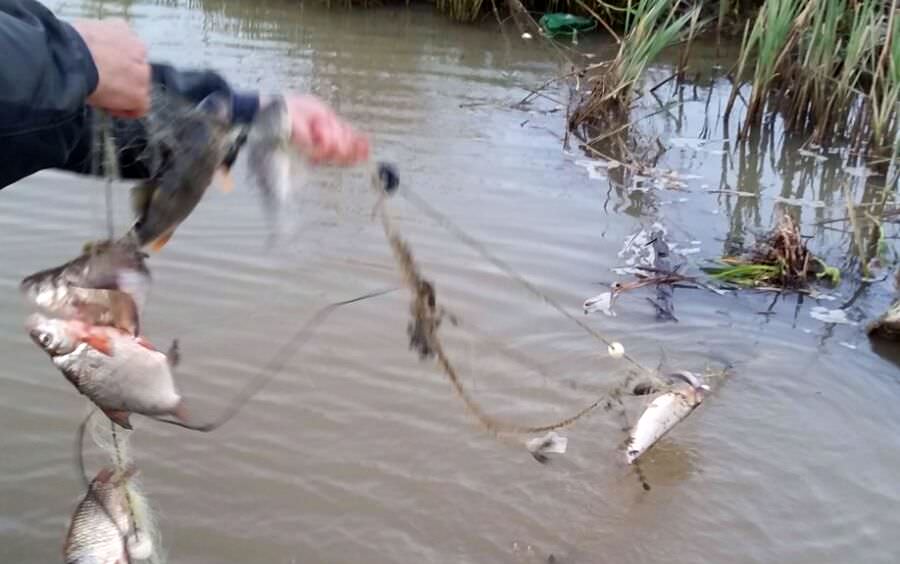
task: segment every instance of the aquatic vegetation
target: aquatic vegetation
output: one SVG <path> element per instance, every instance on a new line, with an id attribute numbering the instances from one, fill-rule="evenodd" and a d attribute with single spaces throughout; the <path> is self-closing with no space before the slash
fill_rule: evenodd
<path id="1" fill-rule="evenodd" d="M 634 87 L 648 65 L 666 49 L 681 40 L 694 35 L 699 24 L 700 8 L 696 6 L 685 11 L 681 11 L 682 1 L 673 3 L 662 0 L 638 0 L 633 6 L 629 5 L 625 23 L 626 34 L 622 39 L 618 53 L 613 60 L 591 65 L 586 68 L 586 88 L 569 119 L 569 126 L 573 131 L 586 126 L 607 126 L 616 122 L 627 121 L 627 114 L 631 104 Z"/>
<path id="2" fill-rule="evenodd" d="M 733 89 L 725 114 L 731 113 L 745 79 L 750 82 L 751 93 L 743 119 L 741 137 L 746 137 L 752 128 L 762 125 L 764 115 L 771 112 L 782 113 L 791 132 L 809 135 L 812 141 L 818 144 L 846 141 L 861 152 L 888 155 L 898 150 L 898 103 L 900 99 L 900 22 L 896 16 L 896 3 L 888 10 L 885 2 L 874 0 L 831 0 L 795 2 L 791 0 L 766 0 L 754 21 L 746 26 Z"/>
<path id="3" fill-rule="evenodd" d="M 483 0 L 436 0 L 435 5 L 439 11 L 445 13 L 455 20 L 462 22 L 472 22 L 476 20 L 482 11 Z"/>
<path id="4" fill-rule="evenodd" d="M 827 280 L 834 284 L 840 283 L 840 270 L 827 264 L 809 251 L 797 225 L 791 215 L 784 213 L 778 224 L 768 236 L 757 241 L 755 246 L 747 257 L 727 257 L 720 259 L 720 264 L 702 268 L 715 280 L 747 287 L 770 286 L 787 289 L 805 288 L 812 280 Z"/>

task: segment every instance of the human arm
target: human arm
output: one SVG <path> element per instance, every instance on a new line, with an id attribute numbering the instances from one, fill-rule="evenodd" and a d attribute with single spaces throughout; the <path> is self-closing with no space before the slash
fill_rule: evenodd
<path id="1" fill-rule="evenodd" d="M 292 123 L 292 142 L 299 152 L 309 155 L 313 162 L 323 164 L 353 165 L 366 160 L 369 154 L 368 139 L 339 117 L 326 103 L 314 96 L 284 93 Z M 191 103 L 198 103 L 211 94 L 216 94 L 230 101 L 230 112 L 234 126 L 251 124 L 258 110 L 270 102 L 271 98 L 252 91 L 235 89 L 218 73 L 212 70 L 190 69 L 178 69 L 170 65 L 155 63 L 152 67 L 151 78 L 154 85 Z M 125 179 L 146 179 L 151 173 L 144 158 L 147 139 L 147 134 L 142 122 L 135 120 L 114 120 L 114 136 L 117 141 L 120 173 Z M 89 119 L 85 125 L 84 135 L 64 168 L 71 171 L 87 174 L 92 171 L 92 134 L 93 120 Z"/>
<path id="2" fill-rule="evenodd" d="M 97 88 L 98 74 L 87 46 L 73 27 L 56 19 L 44 6 L 32 0 L 8 0 L 0 3 L 0 50 L 4 55 L 0 70 L 0 145 L 5 153 L 0 171 L 0 186 L 5 186 L 40 169 L 62 165 L 76 142 L 85 121 L 85 99 Z"/>
<path id="3" fill-rule="evenodd" d="M 120 117 L 139 117 L 149 108 L 150 82 L 156 83 L 194 103 L 213 92 L 225 93 L 232 101 L 232 115 L 234 123 L 249 124 L 260 105 L 257 93 L 233 91 L 226 81 L 215 72 L 200 70 L 179 70 L 164 64 L 147 65 L 143 44 L 123 21 L 83 21 L 70 25 L 55 18 L 49 10 L 35 0 L 3 0 L 0 4 L 0 52 L 5 53 L 0 69 L 0 145 L 3 149 L 3 164 L 0 168 L 0 189 L 41 169 L 58 168 L 80 173 L 91 173 L 94 106 Z M 367 156 L 368 142 L 339 119 L 330 109 L 315 98 L 292 96 L 289 100 L 297 147 L 317 159 L 342 164 L 358 162 Z M 115 136 L 121 142 L 120 171 L 125 178 L 144 178 L 150 173 L 138 157 L 146 142 L 146 132 L 139 120 L 116 119 Z"/>

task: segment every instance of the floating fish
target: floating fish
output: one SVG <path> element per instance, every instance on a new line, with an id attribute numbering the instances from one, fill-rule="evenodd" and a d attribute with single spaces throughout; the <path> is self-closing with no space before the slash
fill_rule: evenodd
<path id="1" fill-rule="evenodd" d="M 157 160 L 151 178 L 132 189 L 132 207 L 137 218 L 131 230 L 142 248 L 148 246 L 154 251 L 161 250 L 181 223 L 191 214 L 217 175 L 221 175 L 226 186 L 231 183 L 228 171 L 234 159 L 241 139 L 239 130 L 232 128 L 230 105 L 225 97 L 213 93 L 194 108 L 172 97 L 163 98 L 151 112 L 151 121 L 166 124 L 148 126 L 151 156 Z M 158 93 L 153 100 L 160 100 Z"/>
<path id="2" fill-rule="evenodd" d="M 628 463 L 632 464 L 678 423 L 685 418 L 703 401 L 704 393 L 709 390 L 708 386 L 700 382 L 694 374 L 685 371 L 672 374 L 673 379 L 682 380 L 675 387 L 655 398 L 645 410 L 631 431 L 626 448 L 626 459 Z"/>
<path id="3" fill-rule="evenodd" d="M 125 564 L 133 559 L 149 557 L 152 552 L 152 544 L 146 539 L 138 539 L 134 532 L 129 514 L 127 493 L 128 481 L 134 473 L 133 467 L 122 472 L 118 472 L 110 468 L 101 469 L 91 483 L 87 493 L 77 506 L 72 516 L 64 547 L 64 556 L 66 564 Z"/>
<path id="4" fill-rule="evenodd" d="M 48 314 L 85 321 L 94 325 L 111 325 L 135 335 L 139 333 L 140 314 L 145 304 L 151 283 L 151 275 L 144 262 L 146 257 L 132 240 L 127 238 L 114 242 L 105 241 L 87 244 L 82 255 L 61 265 L 35 273 L 22 280 L 19 288 L 28 301 Z"/>
<path id="5" fill-rule="evenodd" d="M 158 351 L 147 341 L 111 327 L 87 325 L 80 321 L 49 318 L 41 314 L 32 314 L 25 323 L 32 340 L 51 357 L 54 364 L 75 387 L 95 404 L 113 421 L 124 428 L 131 429 L 130 414 L 136 413 L 152 417 L 171 415 L 181 421 L 186 421 L 183 401 L 175 386 L 172 370 L 178 363 L 178 347 L 175 341 L 167 354 Z"/>

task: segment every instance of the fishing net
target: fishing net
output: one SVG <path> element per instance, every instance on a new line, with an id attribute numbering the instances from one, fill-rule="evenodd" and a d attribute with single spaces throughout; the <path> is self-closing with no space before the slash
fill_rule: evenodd
<path id="1" fill-rule="evenodd" d="M 161 543 L 161 538 L 154 512 L 142 488 L 139 474 L 133 474 L 121 484 L 127 504 L 131 533 L 126 535 L 124 530 L 123 535 L 130 562 L 145 562 L 149 564 L 165 564 L 165 555 Z M 122 474 L 136 465 L 131 453 L 131 439 L 133 432 L 114 425 L 109 419 L 92 410 L 86 422 L 87 433 L 95 446 L 108 461 L 104 466 L 114 467 L 117 473 Z"/>

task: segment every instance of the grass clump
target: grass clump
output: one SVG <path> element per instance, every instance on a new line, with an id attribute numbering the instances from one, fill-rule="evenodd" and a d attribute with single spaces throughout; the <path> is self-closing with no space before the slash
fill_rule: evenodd
<path id="1" fill-rule="evenodd" d="M 832 285 L 840 284 L 840 270 L 827 264 L 809 251 L 794 219 L 788 214 L 782 214 L 778 224 L 770 234 L 756 242 L 755 248 L 744 257 L 728 257 L 721 259 L 719 265 L 702 269 L 715 280 L 745 287 L 754 287 L 767 286 L 785 289 L 798 289 L 807 287 L 814 280 L 828 280 Z"/>
<path id="2" fill-rule="evenodd" d="M 592 65 L 586 68 L 588 90 L 584 94 L 570 117 L 569 127 L 574 130 L 591 125 L 603 126 L 627 116 L 636 83 L 648 65 L 660 55 L 664 49 L 675 44 L 696 31 L 700 13 L 700 5 L 684 10 L 681 1 L 673 3 L 665 0 L 637 0 L 628 4 L 625 19 L 625 33 L 616 56 L 614 60 Z"/>
<path id="3" fill-rule="evenodd" d="M 456 21 L 466 23 L 474 22 L 482 12 L 483 4 L 483 0 L 436 0 L 436 8 L 440 11 L 446 14 Z"/>

